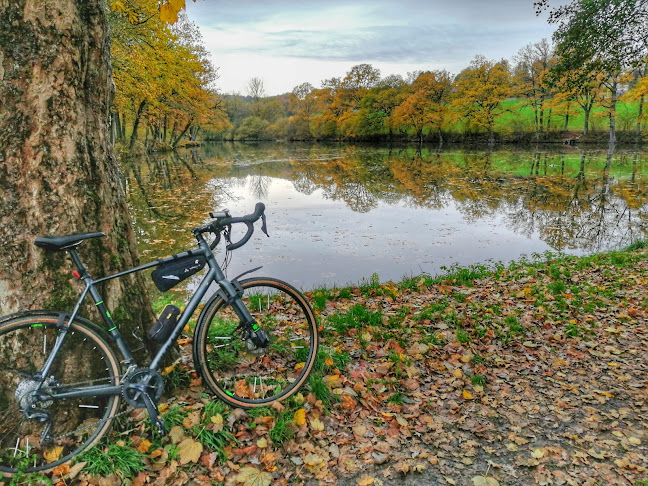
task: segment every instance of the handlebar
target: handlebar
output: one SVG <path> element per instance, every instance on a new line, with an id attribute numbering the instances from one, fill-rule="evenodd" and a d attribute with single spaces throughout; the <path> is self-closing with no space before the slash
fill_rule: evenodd
<path id="1" fill-rule="evenodd" d="M 216 213 L 210 213 L 211 217 L 216 218 L 210 224 L 194 229 L 194 233 L 214 232 L 218 237 L 212 246 L 212 250 L 220 239 L 220 233 L 232 225 L 232 224 L 243 223 L 247 226 L 247 233 L 238 241 L 227 245 L 225 250 L 230 251 L 239 248 L 248 242 L 254 231 L 254 224 L 260 217 L 262 220 L 262 230 L 268 237 L 265 212 L 265 204 L 258 202 L 253 213 L 240 217 L 231 217 L 228 211 L 224 211 Z"/>

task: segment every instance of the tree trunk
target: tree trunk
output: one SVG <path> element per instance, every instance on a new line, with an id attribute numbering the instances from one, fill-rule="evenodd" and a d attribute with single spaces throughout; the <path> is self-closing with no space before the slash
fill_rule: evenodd
<path id="1" fill-rule="evenodd" d="M 183 130 L 181 132 L 173 141 L 171 145 L 172 149 L 176 149 L 177 145 L 182 138 L 189 129 L 190 128 L 194 118 L 190 118 Z"/>
<path id="2" fill-rule="evenodd" d="M 615 80 L 610 88 L 611 96 L 609 120 L 609 144 L 613 146 L 616 142 L 616 108 L 618 92 L 617 87 L 617 83 Z"/>
<path id="3" fill-rule="evenodd" d="M 121 134 L 120 138 L 121 140 L 125 140 L 126 138 L 126 114 L 124 111 L 121 116 Z"/>
<path id="4" fill-rule="evenodd" d="M 584 124 L 583 133 L 584 135 L 588 135 L 589 129 L 589 120 L 591 109 L 592 108 L 584 108 Z"/>
<path id="5" fill-rule="evenodd" d="M 37 0 L 1 0 L 0 5 L 0 194 L 0 249 L 0 314 L 29 309 L 46 308 L 70 311 L 81 290 L 81 284 L 69 274 L 74 267 L 64 253 L 48 253 L 34 246 L 33 240 L 39 235 L 61 235 L 102 230 L 108 237 L 84 242 L 80 248 L 80 254 L 90 273 L 97 278 L 138 264 L 136 242 L 130 219 L 122 179 L 109 139 L 110 108 L 114 87 L 111 74 L 109 41 L 103 3 L 80 0 L 60 0 L 54 3 Z M 129 335 L 131 326 L 141 324 L 146 329 L 154 320 L 143 275 L 139 274 L 108 281 L 100 290 L 117 323 Z"/>
<path id="6" fill-rule="evenodd" d="M 643 110 L 644 100 L 644 96 L 642 95 L 639 100 L 638 112 L 636 128 L 635 137 L 635 143 L 639 143 L 641 139 L 642 123 Z"/>
<path id="7" fill-rule="evenodd" d="M 113 115 L 113 123 L 114 123 L 116 139 L 121 140 L 122 138 L 122 133 L 121 120 L 119 112 L 114 112 Z"/>
<path id="8" fill-rule="evenodd" d="M 141 117 L 146 107 L 146 102 L 144 99 L 140 104 L 137 111 L 133 126 L 133 130 L 131 136 L 129 147 L 129 151 L 133 151 L 138 134 L 138 130 Z"/>

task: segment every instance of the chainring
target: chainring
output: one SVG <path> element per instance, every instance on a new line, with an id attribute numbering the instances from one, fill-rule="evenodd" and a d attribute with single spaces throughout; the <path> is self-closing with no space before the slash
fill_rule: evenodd
<path id="1" fill-rule="evenodd" d="M 142 393 L 147 393 L 150 398 L 157 403 L 161 397 L 163 392 L 164 386 L 163 378 L 158 372 L 143 368 L 138 368 L 124 377 L 123 382 L 122 394 L 125 401 L 130 405 L 137 408 L 145 408 L 146 406 Z M 145 387 L 146 392 L 132 386 Z"/>

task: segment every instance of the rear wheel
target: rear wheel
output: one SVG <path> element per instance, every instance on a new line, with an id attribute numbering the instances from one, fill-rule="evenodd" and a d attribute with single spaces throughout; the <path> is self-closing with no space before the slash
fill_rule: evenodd
<path id="1" fill-rule="evenodd" d="M 61 348 L 42 386 L 38 375 L 67 322 L 59 322 L 58 314 L 30 313 L 13 317 L 0 324 L 0 472 L 11 473 L 21 470 L 28 472 L 50 469 L 69 460 L 98 441 L 109 429 L 120 404 L 119 396 L 59 399 L 55 395 L 85 387 L 104 385 L 117 385 L 119 381 L 119 363 L 114 353 L 101 336 L 91 326 L 76 320 L 69 328 Z"/>
<path id="2" fill-rule="evenodd" d="M 270 343 L 264 348 L 256 349 L 253 344 L 244 340 L 238 328 L 239 320 L 232 308 L 221 297 L 212 300 L 200 317 L 194 339 L 194 359 L 206 384 L 219 398 L 235 407 L 246 408 L 260 406 L 289 397 L 301 387 L 308 377 L 316 357 L 318 346 L 318 335 L 315 317 L 309 304 L 300 292 L 285 282 L 269 278 L 252 278 L 240 282 L 244 291 L 242 301 L 255 319 L 260 329 L 267 334 Z"/>

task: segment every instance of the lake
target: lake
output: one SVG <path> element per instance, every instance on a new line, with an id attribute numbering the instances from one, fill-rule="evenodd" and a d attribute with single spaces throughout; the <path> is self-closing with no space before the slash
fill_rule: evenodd
<path id="1" fill-rule="evenodd" d="M 512 260 L 549 251 L 579 255 L 624 247 L 638 239 L 648 238 L 648 155 L 622 149 L 609 157 L 605 150 L 558 147 L 529 150 L 510 148 L 488 150 L 469 148 L 428 149 L 288 143 L 223 143 L 121 161 L 143 262 L 178 252 L 194 244 L 190 229 L 207 221 L 209 211 L 228 208 L 234 216 L 251 213 L 257 201 L 265 202 L 270 239 L 258 229 L 247 245 L 233 252 L 227 273 L 230 278 L 261 264 L 259 274 L 283 279 L 303 289 L 360 283 L 376 274 L 381 282 L 424 273 L 436 274 L 451 266 Z"/>

